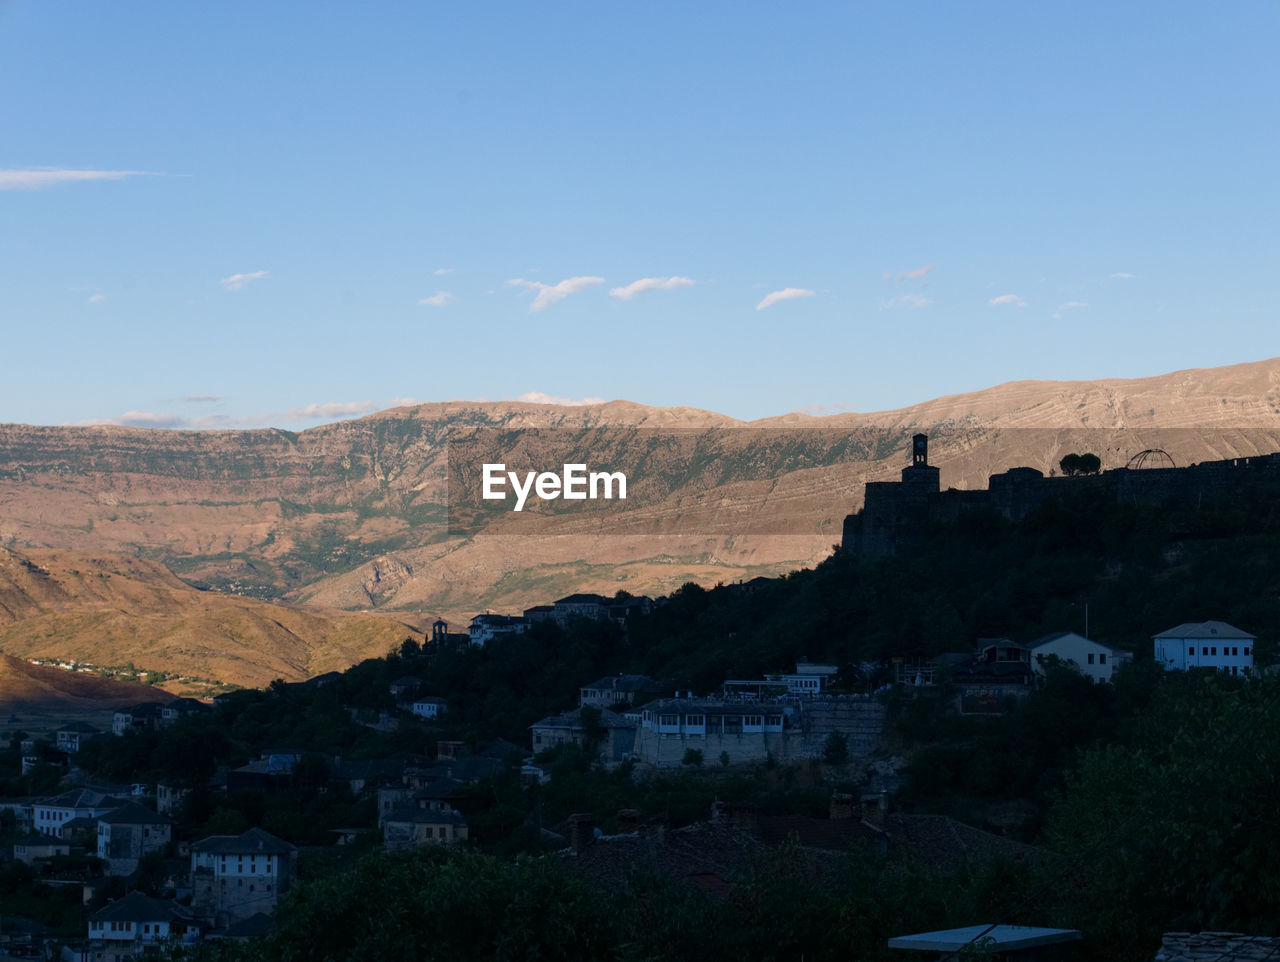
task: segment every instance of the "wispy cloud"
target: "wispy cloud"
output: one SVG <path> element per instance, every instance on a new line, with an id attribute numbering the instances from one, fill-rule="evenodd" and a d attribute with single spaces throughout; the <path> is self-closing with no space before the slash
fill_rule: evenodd
<path id="1" fill-rule="evenodd" d="M 915 293 L 909 293 L 880 302 L 880 310 L 905 309 L 920 309 L 928 306 L 933 303 L 931 299 Z"/>
<path id="2" fill-rule="evenodd" d="M 443 267 L 437 269 L 433 272 L 435 276 L 442 276 L 454 273 L 455 268 L 449 267 Z"/>
<path id="3" fill-rule="evenodd" d="M 0 190 L 41 190 L 69 183 L 99 181 L 112 181 L 134 176 L 154 176 L 153 172 L 129 170 L 101 170 L 40 167 L 20 169 L 0 169 Z"/>
<path id="4" fill-rule="evenodd" d="M 1115 272 L 1108 275 L 1112 279 L 1117 279 L 1124 280 L 1133 279 L 1136 275 L 1126 272 Z"/>
<path id="5" fill-rule="evenodd" d="M 425 298 L 420 299 L 417 303 L 421 306 L 438 307 L 443 307 L 456 300 L 455 296 L 451 293 L 446 291 L 440 291 L 433 295 Z"/>
<path id="6" fill-rule="evenodd" d="M 225 400 L 225 397 L 212 395 L 186 395 L 181 400 L 186 403 L 213 403 Z"/>
<path id="7" fill-rule="evenodd" d="M 100 293 L 91 295 L 86 301 L 90 304 L 98 304 L 104 302 L 106 299 L 106 295 Z"/>
<path id="8" fill-rule="evenodd" d="M 220 279 L 220 284 L 226 289 L 230 291 L 238 291 L 242 289 L 250 283 L 265 278 L 270 275 L 268 271 L 263 270 L 249 273 L 237 273 Z"/>
<path id="9" fill-rule="evenodd" d="M 772 292 L 764 297 L 755 308 L 758 312 L 764 310 L 778 303 L 788 300 L 815 296 L 815 292 L 807 289 L 789 287 L 784 289 Z"/>
<path id="10" fill-rule="evenodd" d="M 935 269 L 934 264 L 930 263 L 914 270 L 902 272 L 897 275 L 896 281 L 910 280 L 922 278 L 930 273 Z"/>
<path id="11" fill-rule="evenodd" d="M 132 410 L 115 417 L 90 419 L 75 422 L 77 426 L 111 425 L 163 429 L 199 430 L 208 429 L 248 429 L 311 421 L 332 421 L 365 415 L 392 405 L 381 405 L 371 401 L 352 402 L 327 402 L 310 404 L 285 410 L 248 415 L 206 415 L 191 417 L 172 413 Z M 196 400 L 201 396 L 190 396 Z"/>
<path id="12" fill-rule="evenodd" d="M 637 280 L 623 287 L 616 287 L 610 290 L 610 296 L 617 299 L 630 300 L 646 292 L 657 290 L 670 290 L 692 286 L 696 283 L 690 278 L 678 276 L 664 278 L 649 277 Z"/>
<path id="13" fill-rule="evenodd" d="M 554 285 L 548 285 L 540 282 L 519 278 L 508 280 L 507 285 L 520 286 L 537 292 L 530 306 L 530 312 L 539 312 L 565 299 L 570 295 L 604 283 L 604 278 L 592 276 L 579 276 L 565 279 Z"/>
<path id="14" fill-rule="evenodd" d="M 988 302 L 990 306 L 1000 306 L 1015 305 L 1019 307 L 1026 307 L 1028 303 L 1016 294 L 1005 294 L 991 298 Z"/>
<path id="15" fill-rule="evenodd" d="M 573 399 L 547 394 L 542 392 L 532 391 L 521 395 L 513 399 L 520 402 L 569 406 L 584 406 L 604 403 L 604 399 L 597 397 L 589 397 L 578 399 Z"/>

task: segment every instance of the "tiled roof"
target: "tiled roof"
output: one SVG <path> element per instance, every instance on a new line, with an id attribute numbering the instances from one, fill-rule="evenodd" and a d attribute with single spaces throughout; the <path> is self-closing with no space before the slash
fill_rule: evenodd
<path id="1" fill-rule="evenodd" d="M 144 922 L 159 921 L 166 922 L 183 920 L 184 916 L 180 914 L 175 904 L 152 898 L 138 891 L 134 891 L 112 903 L 90 916 L 91 921 L 102 922 Z"/>
<path id="2" fill-rule="evenodd" d="M 232 855 L 240 854 L 267 855 L 278 854 L 282 855 L 296 852 L 296 847 L 273 836 L 259 828 L 253 828 L 237 836 L 212 836 L 191 845 L 193 851 Z"/>
<path id="3" fill-rule="evenodd" d="M 1185 623 L 1155 635 L 1155 639 L 1169 638 L 1180 639 L 1214 639 L 1221 638 L 1245 640 L 1253 640 L 1256 636 L 1221 621 L 1211 620 L 1200 623 Z"/>
<path id="4" fill-rule="evenodd" d="M 107 824 L 171 824 L 171 820 L 167 816 L 159 814 L 135 802 L 128 802 L 118 808 L 114 809 L 100 817 L 99 822 Z"/>

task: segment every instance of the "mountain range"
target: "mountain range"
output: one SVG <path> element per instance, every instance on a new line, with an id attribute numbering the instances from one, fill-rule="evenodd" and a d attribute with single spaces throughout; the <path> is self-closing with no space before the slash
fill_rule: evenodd
<path id="1" fill-rule="evenodd" d="M 440 615 L 456 624 L 483 610 L 514 611 L 576 591 L 665 593 L 690 580 L 709 585 L 810 566 L 831 552 L 845 515 L 860 506 L 863 482 L 894 479 L 907 461 L 911 434 L 925 431 L 944 487 L 984 487 L 989 473 L 1024 464 L 1050 473 L 1065 453 L 1091 451 L 1109 468 L 1121 467 L 1142 450 L 1161 449 L 1177 464 L 1280 450 L 1280 359 L 1143 378 L 1071 382 L 1023 381 L 871 414 L 787 415 L 748 423 L 693 408 L 657 408 L 621 401 L 576 407 L 510 402 L 444 402 L 400 408 L 304 431 L 176 431 L 131 428 L 0 425 L 0 645 L 8 654 L 73 658 L 246 684 L 306 676 L 379 653 Z M 562 457 L 628 474 L 629 500 L 554 505 L 520 515 L 485 510 L 475 497 L 479 457 L 557 469 Z"/>

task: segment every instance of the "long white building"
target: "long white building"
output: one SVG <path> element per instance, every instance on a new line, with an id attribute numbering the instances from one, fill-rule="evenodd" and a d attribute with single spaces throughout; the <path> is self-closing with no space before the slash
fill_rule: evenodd
<path id="1" fill-rule="evenodd" d="M 1199 667 L 1215 668 L 1236 675 L 1254 667 L 1254 635 L 1221 621 L 1208 621 L 1201 623 L 1184 623 L 1154 636 L 1154 657 L 1166 670 L 1182 670 Z"/>

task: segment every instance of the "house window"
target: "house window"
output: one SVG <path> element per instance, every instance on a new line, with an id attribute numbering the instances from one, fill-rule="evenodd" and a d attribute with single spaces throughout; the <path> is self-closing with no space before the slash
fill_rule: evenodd
<path id="1" fill-rule="evenodd" d="M 775 715 L 769 715 L 765 716 L 765 723 L 767 727 L 781 727 L 782 723 L 782 716 L 779 714 Z"/>
<path id="2" fill-rule="evenodd" d="M 691 714 L 686 717 L 685 723 L 687 727 L 701 727 L 705 725 L 705 716 L 700 714 Z"/>
<path id="3" fill-rule="evenodd" d="M 1244 650 L 1244 654 L 1246 657 L 1250 655 L 1250 648 L 1245 646 Z"/>
<path id="4" fill-rule="evenodd" d="M 1095 662 L 1095 655 L 1091 651 L 1087 657 L 1088 664 L 1093 665 Z"/>
<path id="5" fill-rule="evenodd" d="M 1232 655 L 1237 657 L 1238 653 L 1238 648 L 1233 646 L 1232 649 Z"/>
<path id="6" fill-rule="evenodd" d="M 1107 655 L 1104 653 L 1099 653 L 1099 664 L 1107 664 Z"/>
<path id="7" fill-rule="evenodd" d="M 1195 646 L 1190 646 L 1188 652 L 1189 656 L 1194 656 L 1196 652 Z"/>
<path id="8" fill-rule="evenodd" d="M 664 727 L 678 727 L 680 723 L 680 716 L 675 714 L 663 714 L 659 716 L 659 724 Z"/>
<path id="9" fill-rule="evenodd" d="M 1216 646 L 1212 646 L 1214 647 L 1211 647 L 1210 652 L 1211 656 L 1215 656 L 1215 658 L 1217 653 L 1216 648 Z"/>

